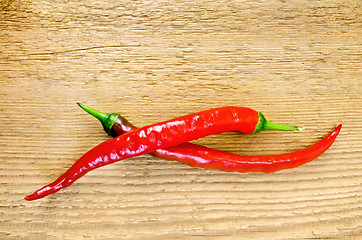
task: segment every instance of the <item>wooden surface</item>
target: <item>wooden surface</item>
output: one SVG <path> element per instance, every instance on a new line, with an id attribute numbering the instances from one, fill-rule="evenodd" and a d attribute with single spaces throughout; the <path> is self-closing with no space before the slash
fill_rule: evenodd
<path id="1" fill-rule="evenodd" d="M 361 1 L 205 1 L 61 1 L 1 0 L 0 17 L 0 239 L 362 239 L 362 233 L 362 98 L 362 32 Z M 269 120 L 280 123 L 304 125 L 305 132 L 264 132 L 253 135 L 226 133 L 193 141 L 206 146 L 236 153 L 254 155 L 283 153 L 307 147 L 325 136 L 340 122 L 344 126 L 333 147 L 316 160 L 298 168 L 270 174 L 252 173 L 230 173 L 196 168 L 146 155 L 129 159 L 93 171 L 65 190 L 38 201 L 26 202 L 23 197 L 56 178 L 89 149 L 107 139 L 99 123 L 75 105 L 77 100 L 106 112 L 119 112 L 138 127 L 205 109 L 227 105 L 246 106 L 262 111 Z"/>

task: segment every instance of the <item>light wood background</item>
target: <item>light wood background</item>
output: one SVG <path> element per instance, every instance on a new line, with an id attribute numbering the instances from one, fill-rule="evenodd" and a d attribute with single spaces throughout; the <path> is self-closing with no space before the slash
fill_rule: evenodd
<path id="1" fill-rule="evenodd" d="M 362 239 L 362 97 L 362 32 L 361 1 L 307 1 L 285 0 L 237 1 L 186 0 L 176 1 L 126 1 L 2 0 L 0 19 L 0 239 Z M 264 132 L 253 135 L 226 133 L 193 141 L 220 150 L 253 155 L 282 153 L 297 150 L 311 145 L 329 133 L 340 122 L 344 126 L 333 147 L 316 160 L 298 168 L 270 174 L 252 173 L 232 173 L 196 168 L 146 155 L 125 160 L 93 171 L 68 188 L 38 201 L 26 202 L 23 197 L 55 179 L 90 148 L 108 139 L 99 123 L 75 105 L 77 100 L 103 111 L 121 113 L 138 127 L 198 111 L 226 105 L 247 106 L 263 112 L 270 121 L 306 126 L 305 132 Z"/>

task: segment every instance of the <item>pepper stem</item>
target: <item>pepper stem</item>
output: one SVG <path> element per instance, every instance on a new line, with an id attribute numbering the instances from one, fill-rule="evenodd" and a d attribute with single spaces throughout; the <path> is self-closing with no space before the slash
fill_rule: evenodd
<path id="1" fill-rule="evenodd" d="M 296 131 L 294 130 L 302 131 L 306 128 L 298 126 L 293 126 L 280 124 L 274 123 L 267 120 L 266 120 L 264 124 L 263 130 L 271 130 L 288 131 Z"/>
<path id="2" fill-rule="evenodd" d="M 294 130 L 302 131 L 306 128 L 298 126 L 293 126 L 280 124 L 274 123 L 267 120 L 265 118 L 263 114 L 259 112 L 258 117 L 259 115 L 259 120 L 257 124 L 253 133 L 255 133 L 259 132 L 263 130 L 268 130 L 287 131 L 296 131 Z"/>
<path id="3" fill-rule="evenodd" d="M 79 102 L 76 103 L 84 110 L 91 115 L 95 117 L 100 121 L 103 126 L 103 127 L 107 134 L 109 134 L 111 130 L 112 126 L 116 121 L 118 114 L 112 113 L 114 114 L 109 114 L 101 112 Z"/>

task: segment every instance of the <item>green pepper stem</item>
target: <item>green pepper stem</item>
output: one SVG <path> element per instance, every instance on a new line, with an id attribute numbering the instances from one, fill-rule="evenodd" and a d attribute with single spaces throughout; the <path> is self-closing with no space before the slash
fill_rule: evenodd
<path id="1" fill-rule="evenodd" d="M 112 126 L 116 121 L 118 114 L 112 113 L 114 114 L 109 114 L 101 112 L 79 102 L 76 103 L 84 110 L 91 115 L 95 117 L 100 121 L 103 126 L 104 130 L 109 134 L 111 130 Z"/>
<path id="2" fill-rule="evenodd" d="M 263 130 L 268 130 L 287 131 L 296 131 L 294 130 L 303 131 L 304 129 L 304 127 L 296 126 L 284 125 L 271 122 L 265 119 L 264 115 L 260 112 L 258 114 L 259 120 L 257 124 L 253 133 L 255 133 L 259 132 Z"/>
<path id="3" fill-rule="evenodd" d="M 293 126 L 280 124 L 274 123 L 267 120 L 266 120 L 264 124 L 263 130 L 271 130 L 288 131 L 296 131 L 294 130 L 302 131 L 306 128 L 298 126 Z"/>

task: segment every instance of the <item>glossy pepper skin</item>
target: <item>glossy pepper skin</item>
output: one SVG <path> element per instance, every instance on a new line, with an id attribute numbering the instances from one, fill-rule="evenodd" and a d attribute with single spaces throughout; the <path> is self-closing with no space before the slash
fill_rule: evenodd
<path id="1" fill-rule="evenodd" d="M 211 169 L 215 169 L 228 172 L 259 172 L 270 173 L 286 169 L 294 168 L 314 160 L 322 154 L 332 145 L 340 131 L 342 125 L 340 125 L 327 136 L 313 145 L 307 148 L 288 153 L 273 155 L 245 156 L 229 153 L 208 148 L 203 146 L 190 143 L 186 143 L 165 149 L 159 149 L 153 152 L 154 155 L 171 160 L 176 160 L 191 166 Z"/>
<path id="2" fill-rule="evenodd" d="M 230 131 L 238 131 L 242 133 L 249 134 L 269 127 L 258 112 L 250 108 L 238 107 L 221 107 L 199 112 L 183 116 L 167 121 L 147 126 L 128 133 L 124 134 L 100 144 L 86 153 L 79 159 L 62 175 L 54 182 L 25 197 L 26 200 L 35 200 L 56 192 L 70 185 L 75 181 L 90 171 L 97 168 L 128 158 L 148 153 L 161 148 L 165 148 L 178 145 L 186 142 L 213 134 L 217 134 Z"/>
<path id="3" fill-rule="evenodd" d="M 243 156 L 231 153 L 216 150 L 195 144 L 189 142 L 163 149 L 157 149 L 149 154 L 168 160 L 175 160 L 184 163 L 193 167 L 198 167 L 210 169 L 215 169 L 228 172 L 259 172 L 270 173 L 286 169 L 294 168 L 309 162 L 317 158 L 329 148 L 335 140 L 340 130 L 342 125 L 339 125 L 337 128 L 324 138 L 310 147 L 289 153 L 274 155 L 248 156 Z M 114 137 L 139 129 L 133 125 L 126 119 L 120 115 L 116 114 L 109 124 L 110 130 L 108 130 L 106 126 L 105 131 Z M 93 115 L 95 110 L 84 105 L 80 104 L 82 108 Z M 102 124 L 109 115 L 107 114 L 100 118 Z"/>

